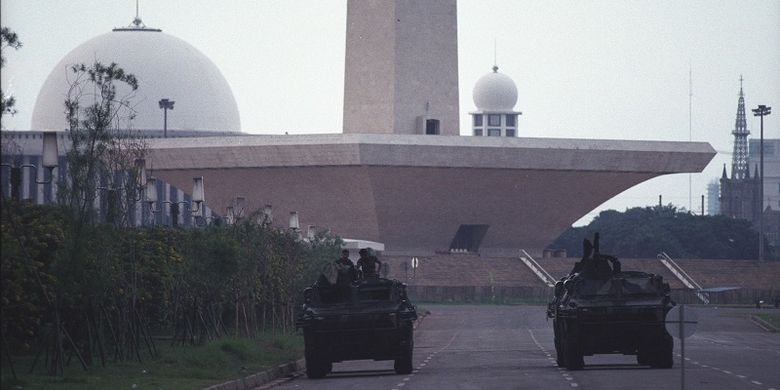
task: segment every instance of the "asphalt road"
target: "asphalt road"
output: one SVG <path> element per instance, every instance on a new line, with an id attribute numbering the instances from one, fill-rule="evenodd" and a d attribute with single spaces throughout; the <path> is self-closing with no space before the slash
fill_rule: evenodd
<path id="1" fill-rule="evenodd" d="M 422 321 L 415 334 L 414 371 L 411 375 L 394 375 L 392 362 L 356 361 L 334 364 L 333 373 L 324 379 L 312 380 L 302 376 L 281 385 L 275 389 L 378 389 L 396 390 L 424 389 L 680 389 L 681 375 L 678 355 L 673 369 L 653 369 L 636 365 L 635 356 L 605 355 L 585 357 L 586 368 L 581 371 L 569 371 L 556 367 L 551 324 L 544 317 L 545 308 L 540 306 L 444 305 L 425 305 L 432 313 Z M 735 389 L 780 390 L 780 334 L 764 331 L 747 319 L 748 309 L 707 308 L 698 310 L 700 323 L 697 333 L 686 340 L 686 389 Z M 675 340 L 675 352 L 679 355 L 679 341 Z"/>

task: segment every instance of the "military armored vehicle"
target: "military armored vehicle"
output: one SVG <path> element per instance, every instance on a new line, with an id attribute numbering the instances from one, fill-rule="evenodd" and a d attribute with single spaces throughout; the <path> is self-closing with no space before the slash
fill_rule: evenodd
<path id="1" fill-rule="evenodd" d="M 558 366 L 573 370 L 583 369 L 584 357 L 596 354 L 613 354 L 636 355 L 638 364 L 659 368 L 671 368 L 673 364 L 673 338 L 666 332 L 664 324 L 666 314 L 675 305 L 669 297 L 669 286 L 661 276 L 637 271 L 623 271 L 618 260 L 612 256 L 599 254 L 598 233 L 592 245 L 585 239 L 583 259 L 575 265 L 571 273 L 556 283 L 554 297 L 547 310 L 548 318 L 553 318 L 554 336 Z"/>
<path id="2" fill-rule="evenodd" d="M 399 374 L 408 374 L 412 372 L 413 341 L 413 323 L 417 318 L 415 306 L 410 302 L 406 294 L 406 285 L 398 281 L 379 278 L 369 278 L 356 281 L 346 286 L 319 282 L 304 290 L 304 303 L 297 320 L 297 326 L 303 330 L 305 346 L 306 372 L 309 378 L 322 378 L 332 371 L 332 362 L 363 359 L 384 360 L 394 360 L 394 371 Z"/>

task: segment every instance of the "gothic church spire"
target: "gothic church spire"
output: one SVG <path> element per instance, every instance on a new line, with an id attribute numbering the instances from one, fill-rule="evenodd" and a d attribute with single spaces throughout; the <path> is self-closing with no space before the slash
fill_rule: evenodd
<path id="1" fill-rule="evenodd" d="M 746 121 L 743 86 L 742 87 L 743 80 L 742 75 L 740 75 L 740 89 L 738 102 L 738 106 L 734 130 L 731 132 L 734 136 L 734 141 L 732 165 L 732 179 L 743 179 L 749 176 L 748 145 L 747 137 L 750 133 L 747 128 Z"/>

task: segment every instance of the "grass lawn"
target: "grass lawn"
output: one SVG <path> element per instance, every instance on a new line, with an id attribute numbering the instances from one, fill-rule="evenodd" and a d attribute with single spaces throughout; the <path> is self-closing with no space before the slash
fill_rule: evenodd
<path id="1" fill-rule="evenodd" d="M 75 357 L 66 369 L 64 377 L 49 377 L 44 374 L 40 362 L 34 374 L 28 374 L 32 357 L 15 357 L 14 365 L 19 381 L 14 383 L 7 361 L 3 359 L 0 387 L 4 389 L 155 389 L 196 389 L 253 374 L 273 366 L 295 360 L 303 356 L 303 341 L 300 335 L 267 335 L 255 340 L 243 339 L 224 339 L 199 346 L 182 346 L 172 347 L 163 342 L 158 343 L 159 357 L 153 359 L 145 357 L 142 363 L 137 362 L 107 363 L 105 368 L 99 367 L 99 362 L 87 372 L 82 369 Z"/>
<path id="2" fill-rule="evenodd" d="M 758 317 L 774 326 L 775 328 L 780 329 L 780 314 L 772 313 L 756 313 L 755 315 Z"/>

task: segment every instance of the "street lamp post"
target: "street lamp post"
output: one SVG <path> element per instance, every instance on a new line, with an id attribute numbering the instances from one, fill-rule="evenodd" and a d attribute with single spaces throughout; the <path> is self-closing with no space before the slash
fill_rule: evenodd
<path id="1" fill-rule="evenodd" d="M 197 218 L 202 217 L 205 200 L 203 177 L 193 177 L 193 188 L 191 201 L 168 201 L 166 200 L 158 202 L 158 197 L 156 185 L 157 180 L 154 176 L 148 178 L 148 183 L 146 189 L 146 201 L 149 205 L 150 211 L 154 214 L 159 213 L 163 211 L 162 204 L 170 204 L 171 222 L 172 226 L 178 226 L 179 205 L 188 207 L 192 216 L 197 224 Z M 160 207 L 155 209 L 155 203 L 159 203 Z"/>
<path id="2" fill-rule="evenodd" d="M 159 106 L 159 108 L 164 110 L 164 137 L 167 137 L 167 110 L 173 110 L 174 108 L 175 101 L 167 99 L 168 98 L 163 98 L 158 102 Z"/>
<path id="3" fill-rule="evenodd" d="M 22 178 L 22 172 L 23 168 L 31 168 L 36 172 L 35 177 L 35 184 L 47 184 L 52 182 L 53 178 L 53 169 L 58 166 L 58 156 L 57 133 L 53 131 L 43 132 L 42 147 L 42 160 L 40 165 L 49 171 L 49 180 L 37 181 L 37 173 L 39 166 L 31 164 L 24 164 L 17 166 L 14 164 L 0 164 L 2 167 L 6 167 L 10 169 L 10 180 L 11 196 L 13 200 L 20 200 L 20 189 Z"/>
<path id="4" fill-rule="evenodd" d="M 763 193 L 764 187 L 764 169 L 763 126 L 763 117 L 771 114 L 771 107 L 764 105 L 758 105 L 758 107 L 752 110 L 755 116 L 760 116 L 760 142 L 759 146 L 760 150 L 760 165 L 759 204 L 760 211 L 759 216 L 759 261 L 763 261 L 764 257 L 764 209 L 763 205 L 764 199 Z"/>
<path id="5" fill-rule="evenodd" d="M 139 202 L 143 197 L 147 184 L 145 164 L 145 159 L 141 158 L 135 158 L 133 169 L 128 171 L 133 179 L 133 183 L 125 183 L 118 187 L 110 187 L 98 186 L 97 190 L 106 191 L 106 200 L 105 223 L 116 224 L 117 209 L 121 204 L 120 195 L 121 191 L 132 188 L 132 190 L 128 195 L 127 202 Z"/>

